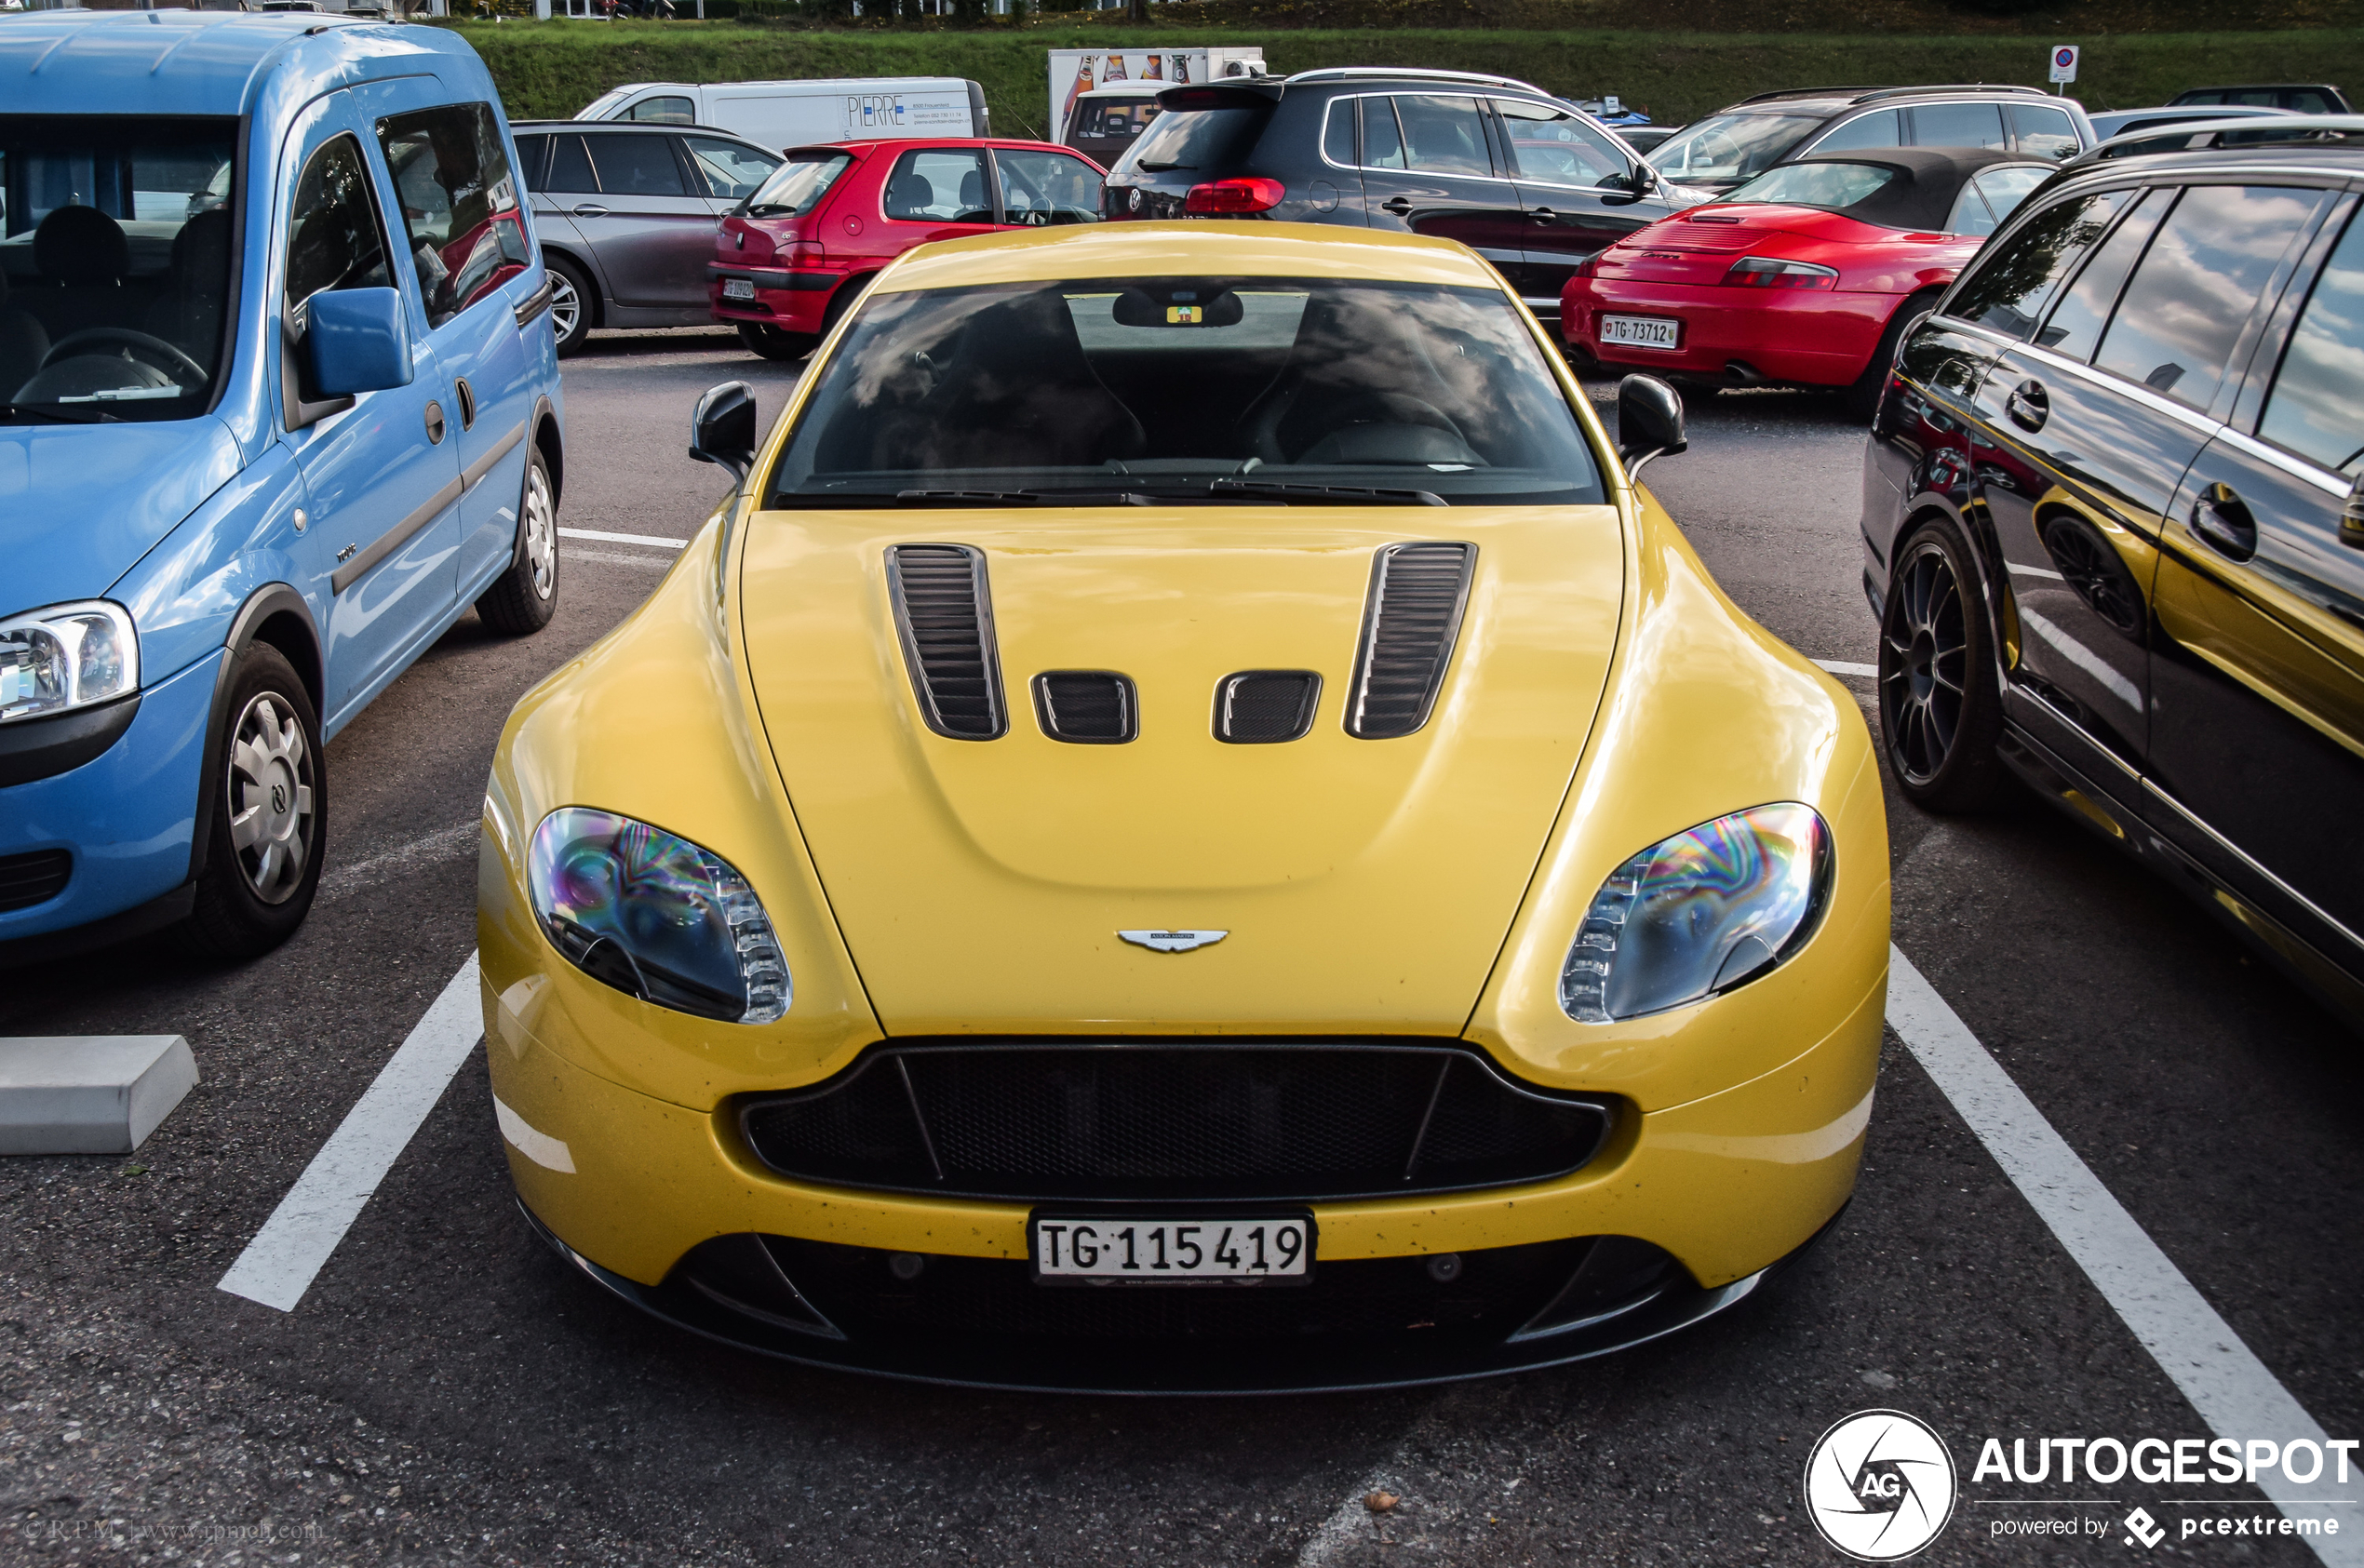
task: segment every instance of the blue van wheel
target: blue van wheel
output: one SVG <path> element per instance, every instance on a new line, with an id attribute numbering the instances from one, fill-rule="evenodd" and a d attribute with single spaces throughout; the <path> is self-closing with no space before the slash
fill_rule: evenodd
<path id="1" fill-rule="evenodd" d="M 291 664 L 276 648 L 257 641 L 239 655 L 225 709 L 229 717 L 215 744 L 211 765 L 219 771 L 208 853 L 183 934 L 190 946 L 215 957 L 235 958 L 257 957 L 284 942 L 302 923 L 316 891 L 325 845 L 328 798 L 325 758 L 310 698 Z"/>

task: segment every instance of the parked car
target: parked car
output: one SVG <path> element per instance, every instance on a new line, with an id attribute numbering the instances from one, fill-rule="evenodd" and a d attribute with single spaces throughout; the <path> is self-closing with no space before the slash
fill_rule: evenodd
<path id="1" fill-rule="evenodd" d="M 914 136 L 989 136 L 987 111 L 981 85 L 969 79 L 944 77 L 868 77 L 865 78 L 627 84 L 602 95 L 577 114 L 576 120 L 717 127 L 779 153 L 790 146 L 821 141 Z"/>
<path id="2" fill-rule="evenodd" d="M 521 167 L 554 288 L 553 319 L 560 355 L 576 352 L 595 327 L 644 328 L 712 325 L 705 296 L 703 268 L 712 254 L 718 224 L 781 166 L 781 155 L 743 138 L 704 127 L 652 124 L 587 125 L 571 121 L 526 121 L 516 127 Z"/>
<path id="3" fill-rule="evenodd" d="M 1127 150 L 1159 113 L 1158 97 L 1167 84 L 1152 81 L 1140 83 L 1125 82 L 1079 94 L 1070 108 L 1059 138 L 1061 142 L 1081 152 L 1107 169 Z"/>
<path id="4" fill-rule="evenodd" d="M 1867 451 L 1864 582 L 1879 624 L 1881 728 L 1896 778 L 1908 798 L 1936 811 L 1974 809 L 2011 772 L 2157 869 L 2354 1021 L 2364 1015 L 2364 141 L 2323 144 L 2297 119 L 2289 143 L 2146 155 L 2102 149 L 2022 208 L 1902 347 Z"/>
<path id="5" fill-rule="evenodd" d="M 2315 115 L 2277 113 L 2230 119 L 2213 117 L 2142 131 L 2125 132 L 2084 154 L 2071 166 L 2174 152 L 2280 145 L 2301 142 L 2333 144 L 2364 140 L 2364 115 Z"/>
<path id="6" fill-rule="evenodd" d="M 1182 218 L 1269 219 L 1439 235 L 1466 243 L 1503 274 L 1538 315 L 1556 317 L 1563 283 L 1578 265 L 1616 240 L 1700 199 L 1669 189 L 1619 137 L 1570 105 L 1514 78 L 1395 68 L 1336 68 L 1170 89 L 1159 99 L 1164 113 L 1110 173 L 1105 208 L 1111 220 Z"/>
<path id="7" fill-rule="evenodd" d="M 2326 84 L 2277 84 L 2254 86 L 2213 87 L 2190 89 L 2170 101 L 2173 105 L 2266 106 L 2309 114 L 2347 114 L 2355 112 L 2341 88 Z"/>
<path id="8" fill-rule="evenodd" d="M 1692 123 L 1649 153 L 1649 162 L 1665 178 L 1680 185 L 1713 192 L 1727 191 L 1776 166 L 1818 154 L 1902 147 L 1976 147 L 2064 161 L 2099 141 L 2079 104 L 2027 87 L 1983 86 L 1810 89 L 1761 94 Z"/>
<path id="9" fill-rule="evenodd" d="M 1049 143 L 963 138 L 859 142 L 792 150 L 787 162 L 723 224 L 704 263 L 712 319 L 735 325 L 748 349 L 769 359 L 794 360 L 808 355 L 886 264 L 914 246 L 1004 229 L 1097 222 L 1104 170 L 1085 156 Z"/>
<path id="10" fill-rule="evenodd" d="M 2181 125 L 2219 122 L 2232 118 L 2273 116 L 2291 112 L 2269 107 L 2160 107 L 2088 113 L 2097 139 L 2104 142 L 2116 137 Z"/>
<path id="11" fill-rule="evenodd" d="M 1696 207 L 1621 240 L 1572 276 L 1563 294 L 1562 331 L 1574 353 L 1710 387 L 1775 383 L 1846 389 L 1851 410 L 1868 420 L 1883 388 L 1898 343 L 2018 204 L 2059 170 L 2057 165 L 1997 151 L 1910 148 L 1869 153 L 1820 154 L 1777 167 L 1712 204 Z"/>
<path id="12" fill-rule="evenodd" d="M 321 870 L 332 789 L 325 744 L 470 607 L 505 634 L 539 630 L 557 604 L 556 511 L 563 462 L 560 392 L 544 272 L 516 194 L 512 147 L 490 77 L 467 44 L 450 32 L 297 15 L 57 10 L 13 19 L 0 34 L 0 60 L 18 71 L 0 140 L 12 194 L 0 244 L 0 961 L 16 962 L 172 924 L 217 955 L 251 956 L 288 937 L 308 911 Z"/>
<path id="13" fill-rule="evenodd" d="M 709 391 L 692 422 L 692 447 L 743 476 L 732 505 L 628 621 L 524 697 L 504 726 L 487 788 L 478 930 L 491 1094 L 521 1205 L 585 1282 L 700 1334 L 786 1359 L 951 1383 L 1158 1393 L 1402 1386 L 1575 1360 L 1652 1340 L 1753 1298 L 1833 1224 L 1853 1189 L 1874 1102 L 1889 958 L 1887 808 L 1866 720 L 1839 684 L 1733 608 L 1632 476 L 1684 445 L 1680 399 L 1646 376 L 1622 388 L 1615 439 L 1502 278 L 1458 244 L 1295 226 L 1165 222 L 981 235 L 906 252 L 825 346 L 770 435 L 744 382 Z"/>
<path id="14" fill-rule="evenodd" d="M 1618 131 L 1620 140 L 1634 151 L 1645 156 L 1683 129 L 1683 126 L 1641 125 L 1622 127 Z"/>

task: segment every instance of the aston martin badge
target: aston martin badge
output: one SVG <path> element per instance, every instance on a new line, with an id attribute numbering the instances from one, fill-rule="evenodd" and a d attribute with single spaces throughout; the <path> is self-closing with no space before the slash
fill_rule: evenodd
<path id="1" fill-rule="evenodd" d="M 1117 933 L 1124 942 L 1163 952 L 1185 952 L 1217 943 L 1229 935 L 1228 931 L 1196 930 L 1126 930 Z"/>

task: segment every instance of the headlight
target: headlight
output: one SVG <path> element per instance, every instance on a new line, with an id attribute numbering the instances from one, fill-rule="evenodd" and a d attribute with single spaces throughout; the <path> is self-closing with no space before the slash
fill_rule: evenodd
<path id="1" fill-rule="evenodd" d="M 592 977 L 659 1006 L 719 1020 L 754 1025 L 774 1022 L 786 1012 L 792 998 L 791 977 L 767 914 L 738 871 L 701 847 L 626 816 L 584 808 L 563 808 L 549 814 L 536 829 L 529 858 L 530 897 L 547 937 L 569 960 Z"/>
<path id="2" fill-rule="evenodd" d="M 1815 811 L 1801 804 L 1780 803 L 1738 811 L 1675 836 L 1634 856 L 1613 872 L 1593 899 L 1564 966 L 1560 998 L 1568 1015 L 1578 1022 L 1602 1023 L 1655 1012 L 1736 986 L 1785 962 L 1811 937 L 1826 903 L 1833 864 L 1829 829 Z"/>
<path id="3" fill-rule="evenodd" d="M 48 716 L 104 702 L 134 692 L 139 687 L 138 647 L 133 623 L 126 611 L 112 603 L 91 601 L 53 606 L 0 622 L 0 723 Z"/>

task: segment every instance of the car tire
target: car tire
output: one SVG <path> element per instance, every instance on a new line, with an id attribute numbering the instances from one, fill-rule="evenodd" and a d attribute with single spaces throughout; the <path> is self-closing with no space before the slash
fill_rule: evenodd
<path id="1" fill-rule="evenodd" d="M 557 543 L 556 496 L 546 460 L 538 447 L 531 444 L 520 505 L 518 545 L 512 563 L 474 603 L 479 617 L 496 631 L 508 636 L 531 635 L 547 626 L 555 612 L 558 591 L 559 556 Z"/>
<path id="2" fill-rule="evenodd" d="M 311 699 L 297 672 L 278 648 L 257 641 L 235 656 L 224 724 L 208 752 L 218 787 L 204 830 L 210 834 L 204 869 L 196 879 L 192 912 L 180 931 L 185 945 L 205 957 L 231 959 L 254 958 L 282 944 L 302 922 L 316 895 L 325 847 L 328 801 L 326 762 Z"/>
<path id="3" fill-rule="evenodd" d="M 792 363 L 809 356 L 820 341 L 819 335 L 795 332 L 760 323 L 742 321 L 736 326 L 744 345 L 752 353 L 767 360 Z"/>
<path id="4" fill-rule="evenodd" d="M 1893 556 L 1881 618 L 1876 680 L 1883 745 L 1904 797 L 1925 809 L 1944 814 L 1976 811 L 1991 803 L 2004 777 L 1996 744 L 2004 727 L 1995 661 L 1968 548 L 1954 525 L 1940 518 L 1914 529 Z"/>
<path id="5" fill-rule="evenodd" d="M 553 296 L 550 310 L 557 355 L 562 357 L 577 352 L 586 341 L 596 315 L 597 294 L 594 285 L 581 268 L 566 258 L 552 255 L 544 257 Z"/>
<path id="6" fill-rule="evenodd" d="M 846 313 L 852 309 L 874 280 L 876 274 L 859 275 L 839 286 L 831 298 L 826 309 L 821 329 L 821 337 L 826 338 Z"/>
<path id="7" fill-rule="evenodd" d="M 1864 371 L 1843 394 L 1849 417 L 1868 424 L 1875 414 L 1904 338 L 1932 313 L 1941 291 L 1928 290 L 1908 297 L 1892 315 Z"/>

